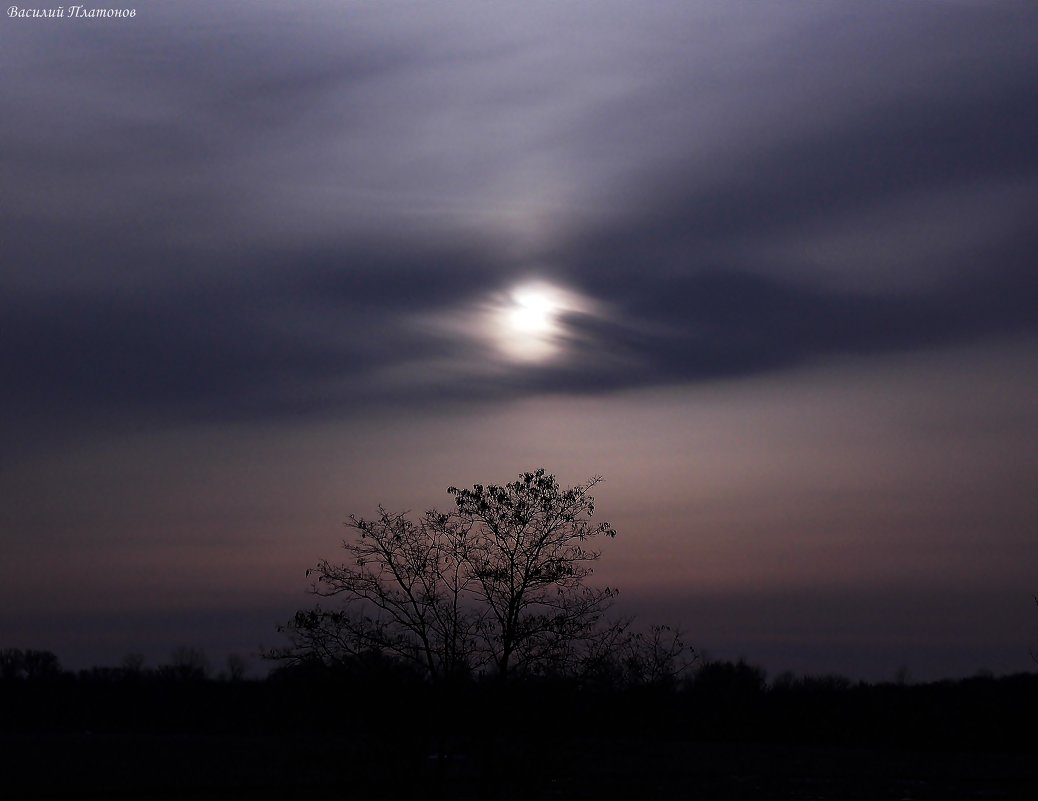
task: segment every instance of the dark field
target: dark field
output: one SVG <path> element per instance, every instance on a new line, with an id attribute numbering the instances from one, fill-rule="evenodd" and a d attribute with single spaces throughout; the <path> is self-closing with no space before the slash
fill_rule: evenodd
<path id="1" fill-rule="evenodd" d="M 1037 799 L 1038 791 L 1038 674 L 975 678 L 931 684 L 854 684 L 838 677 L 765 679 L 762 671 L 743 663 L 706 663 L 685 681 L 667 686 L 605 687 L 567 680 L 473 681 L 435 686 L 390 672 L 364 678 L 332 672 L 286 671 L 262 681 L 212 680 L 198 673 L 103 669 L 0 680 L 0 797 L 6 801 L 45 799 L 248 799 L 252 801 L 304 799 L 705 799 L 878 800 Z"/>
<path id="2" fill-rule="evenodd" d="M 6 799 L 205 799 L 328 799 L 436 797 L 466 799 L 494 798 L 571 799 L 794 799 L 798 800 L 1028 799 L 1038 798 L 1038 769 L 1033 754 L 967 753 L 765 745 L 641 741 L 627 738 L 585 739 L 560 743 L 551 751 L 502 741 L 496 771 L 482 771 L 478 755 L 457 752 L 446 759 L 441 773 L 435 755 L 393 752 L 389 743 L 368 743 L 344 737 L 80 735 L 3 736 L 3 781 Z"/>

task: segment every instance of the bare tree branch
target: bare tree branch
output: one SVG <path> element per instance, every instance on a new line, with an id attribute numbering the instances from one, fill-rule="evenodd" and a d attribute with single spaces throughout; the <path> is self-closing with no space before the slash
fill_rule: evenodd
<path id="1" fill-rule="evenodd" d="M 353 533 L 341 543 L 349 558 L 343 563 L 321 562 L 307 573 L 316 575 L 313 594 L 342 601 L 342 610 L 306 609 L 281 628 L 293 645 L 272 654 L 279 659 L 333 665 L 361 665 L 390 658 L 412 666 L 434 681 L 488 670 L 503 680 L 513 675 L 596 675 L 627 683 L 659 683 L 677 680 L 695 658 L 678 633 L 662 625 L 643 633 L 632 633 L 629 621 L 607 621 L 617 590 L 586 584 L 601 553 L 591 545 L 596 538 L 617 535 L 610 523 L 592 521 L 596 503 L 590 491 L 602 481 L 596 476 L 580 486 L 562 489 L 554 476 L 539 469 L 505 485 L 475 485 L 470 489 L 448 488 L 456 506 L 449 514 L 432 509 L 416 520 L 381 508 L 372 520 L 351 516 L 345 525 Z"/>

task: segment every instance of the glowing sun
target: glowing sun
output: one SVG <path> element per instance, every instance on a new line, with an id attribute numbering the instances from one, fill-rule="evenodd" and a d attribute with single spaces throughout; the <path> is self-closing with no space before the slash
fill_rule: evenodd
<path id="1" fill-rule="evenodd" d="M 529 283 L 517 287 L 505 294 L 492 313 L 492 326 L 495 338 L 503 352 L 513 359 L 523 361 L 544 361 L 559 352 L 563 326 L 559 316 L 568 311 L 574 310 L 575 306 L 570 294 L 549 284 L 543 283 Z"/>
<path id="2" fill-rule="evenodd" d="M 506 310 L 506 324 L 519 336 L 544 336 L 551 333 L 555 324 L 555 315 L 560 309 L 558 303 L 545 289 L 538 287 L 528 287 L 513 291 L 511 298 L 511 307 Z"/>

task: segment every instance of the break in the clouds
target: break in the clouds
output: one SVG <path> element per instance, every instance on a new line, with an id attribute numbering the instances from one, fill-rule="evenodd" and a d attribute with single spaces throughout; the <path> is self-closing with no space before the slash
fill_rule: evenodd
<path id="1" fill-rule="evenodd" d="M 608 1 L 600 4 L 350 4 L 289 15 L 271 5 L 240 13 L 192 5 L 142 10 L 133 27 L 46 28 L 5 20 L 5 118 L 0 132 L 5 184 L 2 362 L 7 375 L 2 396 L 8 417 L 89 418 L 104 413 L 195 419 L 345 413 L 365 403 L 440 398 L 606 390 L 747 375 L 833 358 L 1033 335 L 1038 290 L 1030 272 L 1038 242 L 1030 212 L 1038 198 L 1038 62 L 1031 38 L 1038 16 L 1027 4 L 883 3 L 663 3 L 644 10 Z M 523 326 L 509 308 L 533 280 L 549 288 Z"/>

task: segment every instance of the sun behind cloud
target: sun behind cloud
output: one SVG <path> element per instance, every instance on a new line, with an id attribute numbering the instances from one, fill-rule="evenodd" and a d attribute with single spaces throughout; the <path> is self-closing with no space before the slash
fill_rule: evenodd
<path id="1" fill-rule="evenodd" d="M 487 333 L 495 342 L 506 357 L 514 361 L 529 362 L 547 361 L 562 352 L 565 327 L 562 316 L 567 313 L 588 311 L 588 302 L 573 293 L 542 280 L 518 285 L 505 293 L 502 299 L 492 304 L 487 322 Z"/>
<path id="2" fill-rule="evenodd" d="M 537 276 L 518 279 L 457 306 L 446 308 L 433 315 L 416 316 L 410 321 L 416 330 L 454 343 L 454 353 L 421 366 L 411 362 L 396 373 L 407 381 L 420 374 L 443 381 L 446 377 L 475 376 L 494 379 L 516 370 L 564 365 L 580 351 L 586 359 L 593 344 L 580 320 L 607 318 L 611 311 L 599 301 L 557 282 Z"/>

